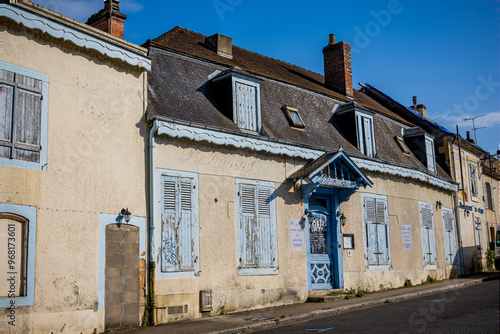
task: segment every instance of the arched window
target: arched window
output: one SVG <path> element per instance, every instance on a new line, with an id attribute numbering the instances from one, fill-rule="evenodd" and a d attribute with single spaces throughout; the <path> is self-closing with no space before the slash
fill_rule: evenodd
<path id="1" fill-rule="evenodd" d="M 8 298 L 21 297 L 26 296 L 26 265 L 27 243 L 27 237 L 28 219 L 19 215 L 11 213 L 0 213 L 0 268 L 3 268 L 0 271 L 0 297 Z"/>

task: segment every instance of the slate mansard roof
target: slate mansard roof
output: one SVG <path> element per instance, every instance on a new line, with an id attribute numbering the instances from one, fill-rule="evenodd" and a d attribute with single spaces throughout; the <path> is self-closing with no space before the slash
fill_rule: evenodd
<path id="1" fill-rule="evenodd" d="M 152 60 L 152 70 L 148 77 L 148 112 L 153 116 L 194 123 L 205 126 L 243 133 L 232 120 L 223 114 L 220 94 L 210 79 L 219 72 L 236 67 L 263 81 L 260 85 L 263 134 L 271 139 L 327 151 L 335 151 L 342 147 L 345 153 L 351 156 L 364 158 L 419 170 L 428 173 L 427 169 L 413 154 L 405 155 L 394 140 L 394 136 L 402 136 L 401 129 L 416 126 L 383 106 L 362 92 L 354 89 L 354 100 L 365 110 L 375 113 L 374 121 L 377 158 L 370 158 L 362 155 L 357 148 L 346 139 L 345 133 L 354 130 L 340 127 L 334 116 L 334 111 L 341 105 L 353 101 L 353 99 L 325 87 L 323 76 L 291 64 L 264 56 L 233 46 L 233 59 L 220 56 L 205 44 L 207 36 L 177 27 L 153 40 L 149 40 L 145 45 L 149 50 L 149 56 Z M 286 105 L 298 109 L 306 128 L 298 130 L 290 126 L 281 108 Z M 438 176 L 447 180 L 451 180 L 442 169 L 438 168 Z"/>

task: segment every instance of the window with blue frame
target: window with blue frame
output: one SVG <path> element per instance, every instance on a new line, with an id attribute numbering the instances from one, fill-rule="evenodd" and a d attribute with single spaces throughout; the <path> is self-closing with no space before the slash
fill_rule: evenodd
<path id="1" fill-rule="evenodd" d="M 275 204 L 275 190 L 274 183 L 261 181 L 238 179 L 236 181 L 236 190 L 237 204 L 236 209 L 237 215 L 237 243 L 238 275 L 261 275 L 278 274 L 276 223 Z"/>
<path id="2" fill-rule="evenodd" d="M 19 66 L 4 62 L 0 62 L 0 165 L 37 170 L 45 170 L 47 155 L 47 129 L 48 87 L 48 76 Z"/>
<path id="3" fill-rule="evenodd" d="M 391 266 L 390 243 L 388 219 L 387 198 L 386 196 L 371 194 L 362 194 L 362 203 L 364 226 L 365 263 L 366 268 L 370 270 L 389 270 Z"/>
<path id="4" fill-rule="evenodd" d="M 193 277 L 199 270 L 199 236 L 198 213 L 198 176 L 194 173 L 160 170 L 161 211 L 161 272 L 168 275 L 164 277 Z"/>
<path id="5" fill-rule="evenodd" d="M 421 226 L 421 237 L 422 243 L 423 263 L 424 269 L 437 269 L 437 258 L 436 251 L 435 234 L 433 214 L 433 204 L 419 201 L 420 214 Z"/>

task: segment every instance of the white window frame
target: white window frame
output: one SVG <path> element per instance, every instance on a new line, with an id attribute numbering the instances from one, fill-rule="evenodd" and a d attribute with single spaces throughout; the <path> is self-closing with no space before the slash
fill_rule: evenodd
<path id="1" fill-rule="evenodd" d="M 387 271 L 392 270 L 392 263 L 390 241 L 390 231 L 388 211 L 388 200 L 387 196 L 383 195 L 374 194 L 368 193 L 361 193 L 362 205 L 363 229 L 363 236 L 365 263 L 365 267 L 367 271 Z M 384 218 L 387 235 L 388 264 L 373 265 L 369 265 L 368 256 L 368 235 L 367 230 L 366 211 L 364 203 L 366 198 L 371 198 L 377 201 L 383 201 L 385 205 L 384 206 Z"/>
<path id="2" fill-rule="evenodd" d="M 14 214 L 23 217 L 28 220 L 27 233 L 26 262 L 26 296 L 10 298 L 6 297 L 0 297 L 0 308 L 10 307 L 12 300 L 16 307 L 34 305 L 35 264 L 36 244 L 37 213 L 37 207 L 18 205 L 6 204 L 0 203 L 0 212 Z M 5 256 L 7 254 L 0 254 L 1 256 Z"/>
<path id="3" fill-rule="evenodd" d="M 156 175 L 157 189 L 156 194 L 157 208 L 155 218 L 156 225 L 155 232 L 155 238 L 156 250 L 159 261 L 157 265 L 156 276 L 158 279 L 169 278 L 182 278 L 197 277 L 200 271 L 200 257 L 199 222 L 199 199 L 198 174 L 196 173 L 156 168 Z M 196 258 L 195 267 L 193 271 L 181 271 L 163 272 L 161 269 L 161 262 L 162 258 L 161 254 L 162 240 L 162 217 L 163 205 L 162 201 L 163 197 L 162 192 L 163 187 L 162 180 L 162 176 L 192 178 L 195 185 L 195 189 L 192 193 L 193 230 L 193 236 L 195 247 L 194 249 Z"/>
<path id="4" fill-rule="evenodd" d="M 454 210 L 450 208 L 442 207 L 442 218 L 444 235 L 445 241 L 444 246 L 445 244 L 445 255 L 446 259 L 445 262 L 448 269 L 454 269 L 458 268 L 457 260 L 454 258 L 452 263 L 450 264 L 448 260 L 448 255 L 449 255 L 447 247 L 454 248 L 454 255 L 457 256 L 456 252 L 458 251 L 457 246 L 456 240 L 455 229 Z M 449 233 L 447 229 L 446 218 L 447 214 L 451 219 L 451 225 L 452 229 Z M 449 237 L 449 239 L 446 238 Z"/>
<path id="5" fill-rule="evenodd" d="M 374 130 L 374 120 L 373 115 L 357 111 L 355 113 L 356 124 L 357 140 L 357 146 L 361 153 L 367 156 L 374 157 L 376 156 L 375 133 Z M 365 124 L 365 120 L 370 122 L 368 132 L 366 132 L 366 127 L 362 126 Z M 372 144 L 366 147 L 365 143 L 369 143 Z M 365 129 L 365 131 L 362 130 Z"/>
<path id="6" fill-rule="evenodd" d="M 236 256 L 237 270 L 237 274 L 242 276 L 261 275 L 279 275 L 278 254 L 276 207 L 276 198 L 275 194 L 276 188 L 274 182 L 236 178 L 235 183 L 236 223 L 237 249 Z M 271 192 L 272 199 L 270 203 L 271 235 L 271 240 L 273 251 L 273 257 L 274 259 L 272 267 L 258 268 L 240 268 L 240 260 L 244 255 L 245 251 L 241 241 L 244 237 L 243 232 L 240 228 L 241 222 L 240 198 L 239 193 L 240 185 L 249 185 L 259 187 L 259 186 L 271 189 L 272 193 Z"/>
<path id="7" fill-rule="evenodd" d="M 422 251 L 423 259 L 423 265 L 424 269 L 438 269 L 438 265 L 436 249 L 436 240 L 435 227 L 434 214 L 433 205 L 430 203 L 419 201 L 419 213 L 421 232 Z M 424 237 L 427 237 L 428 235 L 424 236 L 424 232 L 423 219 L 421 212 L 423 206 L 426 206 L 428 210 L 430 207 L 431 215 L 432 231 L 433 243 L 430 243 L 431 239 L 428 240 L 433 251 L 434 261 L 436 263 L 425 264 L 424 247 Z"/>
<path id="8" fill-rule="evenodd" d="M 47 148 L 48 118 L 49 76 L 45 74 L 29 69 L 2 61 L 0 61 L 0 69 L 5 70 L 42 81 L 42 99 L 41 104 L 40 137 L 40 144 L 41 148 L 40 153 L 40 161 L 38 162 L 25 161 L 21 160 L 5 158 L 6 157 L 0 157 L 0 166 L 4 166 L 18 168 L 33 170 L 43 171 L 47 170 Z"/>

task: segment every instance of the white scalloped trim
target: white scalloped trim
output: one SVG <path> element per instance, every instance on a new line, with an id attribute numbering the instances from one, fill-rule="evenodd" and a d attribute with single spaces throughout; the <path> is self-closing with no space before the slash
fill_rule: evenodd
<path id="1" fill-rule="evenodd" d="M 151 60 L 145 57 L 114 44 L 100 39 L 96 37 L 76 29 L 51 20 L 40 15 L 32 13 L 22 8 L 6 4 L 0 4 L 0 10 L 1 16 L 9 18 L 31 29 L 38 29 L 45 33 L 49 34 L 50 36 L 72 42 L 78 46 L 97 51 L 102 54 L 115 59 L 119 59 L 133 66 L 137 66 L 145 69 L 151 71 Z"/>
<path id="2" fill-rule="evenodd" d="M 422 172 L 406 168 L 385 164 L 361 159 L 357 158 L 351 158 L 356 164 L 359 168 L 382 173 L 387 174 L 400 176 L 405 178 L 409 178 L 421 181 L 447 190 L 454 191 L 458 189 L 458 186 L 454 184 L 440 179 Z"/>
<path id="3" fill-rule="evenodd" d="M 285 155 L 292 157 L 300 157 L 306 159 L 315 159 L 325 153 L 323 152 L 281 143 L 276 143 L 258 139 L 245 137 L 232 134 L 228 134 L 206 129 L 200 129 L 192 127 L 165 122 L 159 122 L 158 135 L 165 134 L 171 137 L 180 138 L 185 138 L 197 141 L 204 141 L 218 145 L 233 146 L 237 148 L 245 148 L 257 151 L 262 151 L 274 154 Z"/>

